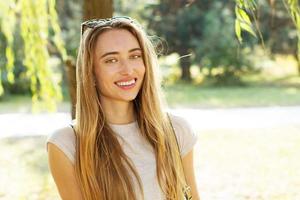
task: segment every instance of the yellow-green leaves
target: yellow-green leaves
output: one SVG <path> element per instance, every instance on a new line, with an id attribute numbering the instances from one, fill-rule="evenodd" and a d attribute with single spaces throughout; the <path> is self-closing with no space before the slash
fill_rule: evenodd
<path id="1" fill-rule="evenodd" d="M 53 39 L 56 46 L 61 55 L 63 60 L 65 61 L 67 58 L 67 53 L 64 47 L 64 41 L 63 43 L 61 36 L 60 38 L 61 32 L 61 30 L 59 26 L 58 20 L 57 13 L 55 9 L 55 0 L 48 0 L 49 17 L 50 23 L 52 27 L 55 34 L 54 35 L 54 39 Z"/>
<path id="2" fill-rule="evenodd" d="M 249 16 L 248 15 L 241 6 L 243 6 L 244 5 L 239 5 L 238 1 L 235 7 L 236 20 L 235 21 L 235 32 L 238 39 L 241 44 L 242 42 L 242 34 L 241 36 L 242 30 L 243 30 L 248 32 L 254 36 L 255 37 L 257 37 L 255 32 L 252 26 L 252 23 Z"/>
<path id="3" fill-rule="evenodd" d="M 235 19 L 235 32 L 238 39 L 240 43 L 242 42 L 241 29 L 240 23 L 238 19 Z"/>
<path id="4" fill-rule="evenodd" d="M 31 83 L 31 90 L 33 94 L 32 98 L 33 104 L 33 111 L 37 111 L 41 106 L 40 105 L 46 106 L 50 111 L 54 111 L 56 108 L 56 102 L 62 99 L 61 89 L 59 86 L 59 80 L 55 80 L 54 77 L 57 76 L 56 74 L 49 64 L 49 59 L 50 57 L 47 49 L 48 39 L 49 18 L 48 11 L 48 7 L 47 0 L 41 0 L 37 1 L 31 0 L 20 0 L 21 4 L 21 33 L 24 40 L 25 55 L 24 62 L 27 68 L 27 76 L 30 77 Z"/>
<path id="5" fill-rule="evenodd" d="M 7 62 L 6 65 L 7 73 L 7 77 L 9 82 L 12 83 L 14 82 L 13 70 L 14 64 L 13 43 L 13 34 L 15 29 L 16 19 L 15 13 L 17 12 L 17 8 L 15 0 L 11 0 L 7 2 L 3 1 L 0 2 L 0 23 L 1 31 L 4 35 L 7 41 L 6 54 L 5 54 Z M 1 82 L 1 80 L 0 82 L 0 97 L 3 93 L 3 87 Z M 1 75 L 1 68 L 0 69 L 0 74 Z"/>
<path id="6" fill-rule="evenodd" d="M 14 28 L 16 24 L 16 20 L 20 20 L 21 35 L 24 42 L 24 54 L 23 63 L 26 67 L 26 71 L 25 75 L 30 78 L 33 106 L 33 111 L 37 111 L 38 108 L 47 109 L 53 112 L 56 108 L 56 103 L 62 99 L 62 94 L 60 84 L 61 76 L 61 72 L 56 72 L 52 65 L 49 64 L 50 58 L 47 47 L 51 39 L 49 36 L 49 30 L 51 27 L 54 33 L 53 38 L 54 42 L 64 61 L 66 59 L 67 55 L 64 45 L 60 35 L 61 31 L 58 23 L 58 19 L 55 7 L 55 0 L 9 0 L 7 1 L 0 1 L 0 14 L 1 30 L 4 34 L 7 42 L 6 53 L 7 62 L 8 80 L 12 83 L 14 79 L 13 72 L 14 65 L 13 40 Z M 0 96 L 3 92 L 3 88 L 0 80 Z"/>
<path id="7" fill-rule="evenodd" d="M 297 35 L 298 39 L 297 50 L 298 50 L 297 55 L 299 59 L 300 57 L 300 11 L 299 4 L 298 0 L 285 0 L 288 5 L 285 7 L 287 7 L 289 11 L 294 24 L 297 30 Z"/>

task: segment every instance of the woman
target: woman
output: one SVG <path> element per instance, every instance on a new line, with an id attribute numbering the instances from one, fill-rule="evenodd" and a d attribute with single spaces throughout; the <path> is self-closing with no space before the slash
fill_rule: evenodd
<path id="1" fill-rule="evenodd" d="M 194 173 L 193 162 L 193 147 L 196 142 L 196 136 L 182 118 L 173 115 L 169 115 L 163 110 L 158 79 L 158 71 L 157 57 L 153 46 L 140 25 L 129 17 L 115 17 L 108 19 L 86 21 L 82 25 L 82 34 L 77 61 L 77 92 L 76 119 L 73 125 L 59 129 L 48 137 L 47 146 L 50 170 L 62 199 L 107 200 L 156 200 L 167 199 L 182 200 L 184 195 L 183 189 L 189 184 L 193 198 L 199 200 Z"/>

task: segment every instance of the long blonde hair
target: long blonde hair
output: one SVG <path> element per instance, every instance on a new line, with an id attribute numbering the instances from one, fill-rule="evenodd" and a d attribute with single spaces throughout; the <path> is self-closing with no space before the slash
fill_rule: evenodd
<path id="1" fill-rule="evenodd" d="M 102 33 L 110 29 L 124 29 L 129 31 L 136 37 L 143 52 L 143 59 L 146 70 L 142 86 L 136 98 L 133 103 L 137 118 L 137 122 L 140 129 L 140 134 L 147 140 L 154 150 L 156 161 L 157 176 L 160 187 L 168 200 L 179 200 L 183 199 L 183 194 L 182 189 L 185 184 L 185 179 L 181 164 L 181 160 L 176 141 L 173 131 L 166 114 L 162 107 L 163 103 L 160 88 L 160 80 L 157 75 L 158 68 L 157 57 L 154 46 L 142 28 L 137 22 L 129 20 L 114 19 L 102 26 L 87 29 L 82 35 L 77 60 L 77 92 L 76 115 L 76 146 L 75 169 L 79 185 L 84 199 L 87 200 L 138 200 L 133 180 L 134 177 L 137 182 L 142 196 L 144 196 L 140 177 L 131 161 L 124 152 L 116 136 L 106 120 L 105 114 L 98 98 L 97 90 L 94 83 L 93 64 L 93 54 L 97 37 Z"/>

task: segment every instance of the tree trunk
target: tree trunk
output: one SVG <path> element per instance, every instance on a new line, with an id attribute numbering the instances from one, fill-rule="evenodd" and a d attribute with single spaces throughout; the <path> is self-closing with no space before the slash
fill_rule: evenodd
<path id="1" fill-rule="evenodd" d="M 297 68 L 299 77 L 300 75 L 300 56 L 299 58 L 300 55 L 298 55 L 298 49 L 296 49 L 293 51 L 293 55 L 297 62 Z"/>
<path id="2" fill-rule="evenodd" d="M 298 55 L 295 56 L 297 62 L 298 76 L 300 76 L 300 59 Z"/>
<path id="3" fill-rule="evenodd" d="M 65 69 L 67 77 L 69 89 L 69 93 L 71 102 L 71 113 L 72 119 L 75 119 L 75 114 L 76 108 L 75 110 L 76 100 L 76 65 L 74 61 L 74 59 L 69 59 L 66 61 L 65 68 Z"/>
<path id="4" fill-rule="evenodd" d="M 83 19 L 86 20 L 97 18 L 108 18 L 112 17 L 113 11 L 113 0 L 100 0 L 102 1 L 96 0 L 84 0 L 83 9 L 84 7 L 83 15 Z"/>
<path id="5" fill-rule="evenodd" d="M 190 68 L 191 63 L 190 58 L 191 57 L 188 56 L 180 58 L 180 61 L 181 73 L 182 71 L 181 76 L 181 80 L 189 82 L 191 81 L 191 77 Z"/>
<path id="6" fill-rule="evenodd" d="M 84 0 L 83 7 L 83 21 L 96 18 L 108 18 L 112 17 L 113 11 L 113 0 L 104 0 L 100 1 L 96 0 Z M 76 65 L 74 61 L 76 59 L 70 58 L 66 63 L 66 71 L 68 79 L 69 87 L 69 92 L 71 100 L 71 111 L 72 119 L 75 119 L 76 107 Z"/>

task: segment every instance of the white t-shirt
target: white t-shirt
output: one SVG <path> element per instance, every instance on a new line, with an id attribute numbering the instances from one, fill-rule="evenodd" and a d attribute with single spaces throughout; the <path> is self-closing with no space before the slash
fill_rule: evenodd
<path id="1" fill-rule="evenodd" d="M 121 138 L 119 141 L 125 153 L 132 161 L 136 169 L 139 176 L 140 176 L 144 192 L 145 200 L 163 200 L 164 196 L 159 186 L 158 180 L 156 174 L 156 164 L 154 152 L 152 148 L 140 134 L 139 128 L 136 121 L 131 123 L 123 125 L 109 124 L 114 132 L 123 138 L 123 141 Z M 185 156 L 189 152 L 197 142 L 197 137 L 191 128 L 187 121 L 180 117 L 170 114 L 171 121 L 174 128 L 180 150 L 181 157 Z M 70 161 L 74 164 L 75 158 L 75 150 L 76 152 L 75 143 L 75 135 L 71 126 L 66 126 L 56 131 L 48 136 L 46 143 L 50 142 L 54 144 L 68 157 Z"/>

